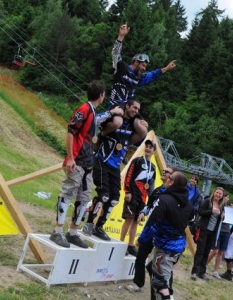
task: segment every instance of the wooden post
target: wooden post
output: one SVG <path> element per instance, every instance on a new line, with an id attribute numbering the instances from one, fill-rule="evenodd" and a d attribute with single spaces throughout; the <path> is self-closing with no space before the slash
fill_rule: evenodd
<path id="1" fill-rule="evenodd" d="M 1 174 L 0 175 L 0 193 L 3 200 L 7 208 L 19 229 L 20 231 L 24 236 L 26 238 L 27 234 L 32 232 L 32 231 L 28 223 L 20 209 L 20 208 L 17 202 L 11 192 L 7 184 Z M 32 241 L 30 243 L 30 247 L 35 257 L 39 263 L 45 263 L 46 261 L 46 256 L 43 250 L 38 242 Z"/>
<path id="2" fill-rule="evenodd" d="M 26 239 L 27 233 L 32 233 L 30 226 L 24 216 L 17 202 L 11 192 L 8 186 L 13 186 L 27 181 L 47 175 L 62 170 L 62 162 L 53 166 L 46 168 L 40 170 L 12 180 L 6 182 L 0 173 L 0 194 L 7 208 L 19 229 Z M 35 257 L 38 263 L 46 263 L 46 256 L 43 250 L 38 242 L 31 240 L 29 246 Z"/>
<path id="3" fill-rule="evenodd" d="M 193 256 L 195 255 L 196 249 L 195 243 L 194 243 L 192 234 L 191 233 L 189 227 L 186 227 L 185 231 L 186 235 L 186 240 L 188 244 L 190 250 Z"/>

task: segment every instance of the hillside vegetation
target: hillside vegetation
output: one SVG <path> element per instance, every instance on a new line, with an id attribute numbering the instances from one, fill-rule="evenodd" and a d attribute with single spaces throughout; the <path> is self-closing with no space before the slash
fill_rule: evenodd
<path id="1" fill-rule="evenodd" d="M 233 107 L 233 91 L 232 87 L 233 77 L 232 54 L 233 20 L 228 17 L 225 12 L 219 9 L 217 0 L 212 0 L 195 15 L 188 35 L 184 36 L 188 23 L 186 8 L 180 0 L 116 0 L 109 8 L 107 0 L 17 0 L 0 0 L 0 65 L 19 68 L 18 80 L 26 87 L 41 94 L 55 96 L 58 107 L 68 101 L 68 104 L 81 103 L 88 83 L 94 79 L 102 79 L 108 87 L 107 95 L 109 96 L 113 78 L 111 50 L 118 35 L 119 26 L 127 21 L 130 31 L 123 41 L 122 59 L 129 64 L 136 53 L 148 53 L 150 60 L 147 71 L 165 67 L 172 60 L 176 60 L 177 67 L 146 86 L 138 88 L 135 97 L 142 102 L 141 114 L 148 121 L 149 127 L 158 135 L 175 142 L 178 153 L 185 160 L 196 158 L 203 152 L 226 160 L 229 165 L 233 167 L 233 126 L 230 120 Z M 20 67 L 12 62 L 19 52 L 26 64 Z M 28 64 L 28 60 L 35 64 Z M 41 114 L 40 110 L 36 113 Z"/>
<path id="2" fill-rule="evenodd" d="M 39 170 L 51 166 L 63 161 L 63 157 L 58 154 L 53 148 L 47 145 L 42 139 L 38 137 L 36 133 L 41 132 L 47 132 L 58 140 L 60 144 L 64 144 L 66 129 L 66 123 L 63 119 L 56 115 L 44 105 L 36 95 L 28 91 L 18 84 L 9 76 L 1 75 L 0 80 L 0 110 L 1 114 L 0 135 L 0 150 L 1 154 L 0 159 L 0 167 L 1 173 L 5 180 L 10 180 Z M 12 192 L 17 199 L 31 202 L 32 200 L 41 201 L 33 194 L 41 190 L 52 193 L 52 197 L 56 198 L 60 184 L 62 172 L 58 172 L 11 188 Z"/>

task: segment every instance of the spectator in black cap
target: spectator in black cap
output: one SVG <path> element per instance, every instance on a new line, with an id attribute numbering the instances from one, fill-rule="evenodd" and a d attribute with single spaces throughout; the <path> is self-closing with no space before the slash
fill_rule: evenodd
<path id="1" fill-rule="evenodd" d="M 137 250 L 134 243 L 135 238 L 138 224 L 137 220 L 140 212 L 145 205 L 147 200 L 147 196 L 151 194 L 154 190 L 155 178 L 156 173 L 154 164 L 151 161 L 151 157 L 155 152 L 156 148 L 156 144 L 151 140 L 147 139 L 145 142 L 145 152 L 144 156 L 133 159 L 129 167 L 126 175 L 124 184 L 125 196 L 122 217 L 125 221 L 122 226 L 121 233 L 121 241 L 124 241 L 127 234 L 129 231 L 129 239 L 127 253 L 136 256 L 137 254 Z"/>

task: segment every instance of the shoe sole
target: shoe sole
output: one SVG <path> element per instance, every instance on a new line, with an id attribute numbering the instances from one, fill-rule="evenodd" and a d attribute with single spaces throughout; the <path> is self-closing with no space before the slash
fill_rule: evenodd
<path id="1" fill-rule="evenodd" d="M 107 241 L 111 241 L 111 238 L 107 238 L 101 237 L 97 234 L 96 233 L 92 233 L 92 234 L 102 240 Z"/>
<path id="2" fill-rule="evenodd" d="M 223 279 L 218 275 L 219 276 L 212 274 L 213 277 L 217 279 L 221 279 L 219 280 Z"/>

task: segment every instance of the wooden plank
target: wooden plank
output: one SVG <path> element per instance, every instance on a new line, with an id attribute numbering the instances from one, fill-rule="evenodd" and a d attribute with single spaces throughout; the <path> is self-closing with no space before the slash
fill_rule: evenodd
<path id="1" fill-rule="evenodd" d="M 186 235 L 186 240 L 188 244 L 190 250 L 193 256 L 195 255 L 196 250 L 196 246 L 194 242 L 193 237 L 190 231 L 189 227 L 188 226 L 185 231 Z"/>
<path id="2" fill-rule="evenodd" d="M 157 138 L 154 133 L 153 141 L 155 142 L 156 146 L 155 157 L 158 164 L 158 166 L 160 170 L 161 173 L 164 169 L 166 169 L 167 168 L 165 159 L 163 155 L 162 151 L 160 147 L 160 145 Z"/>
<path id="3" fill-rule="evenodd" d="M 30 226 L 24 216 L 17 202 L 11 192 L 7 184 L 1 174 L 0 175 L 0 194 L 7 208 L 19 229 L 26 239 L 26 237 L 28 233 L 32 233 L 32 228 L 31 230 Z M 38 263 L 45 263 L 46 261 L 46 256 L 44 252 L 39 243 L 35 241 L 31 241 L 30 244 L 30 248 L 34 255 Z"/>
<path id="4" fill-rule="evenodd" d="M 12 180 L 10 180 L 6 182 L 8 186 L 13 186 L 30 180 L 41 177 L 45 175 L 47 175 L 61 170 L 62 168 L 63 163 L 60 163 L 53 166 L 45 168 L 40 170 L 26 175 Z"/>

